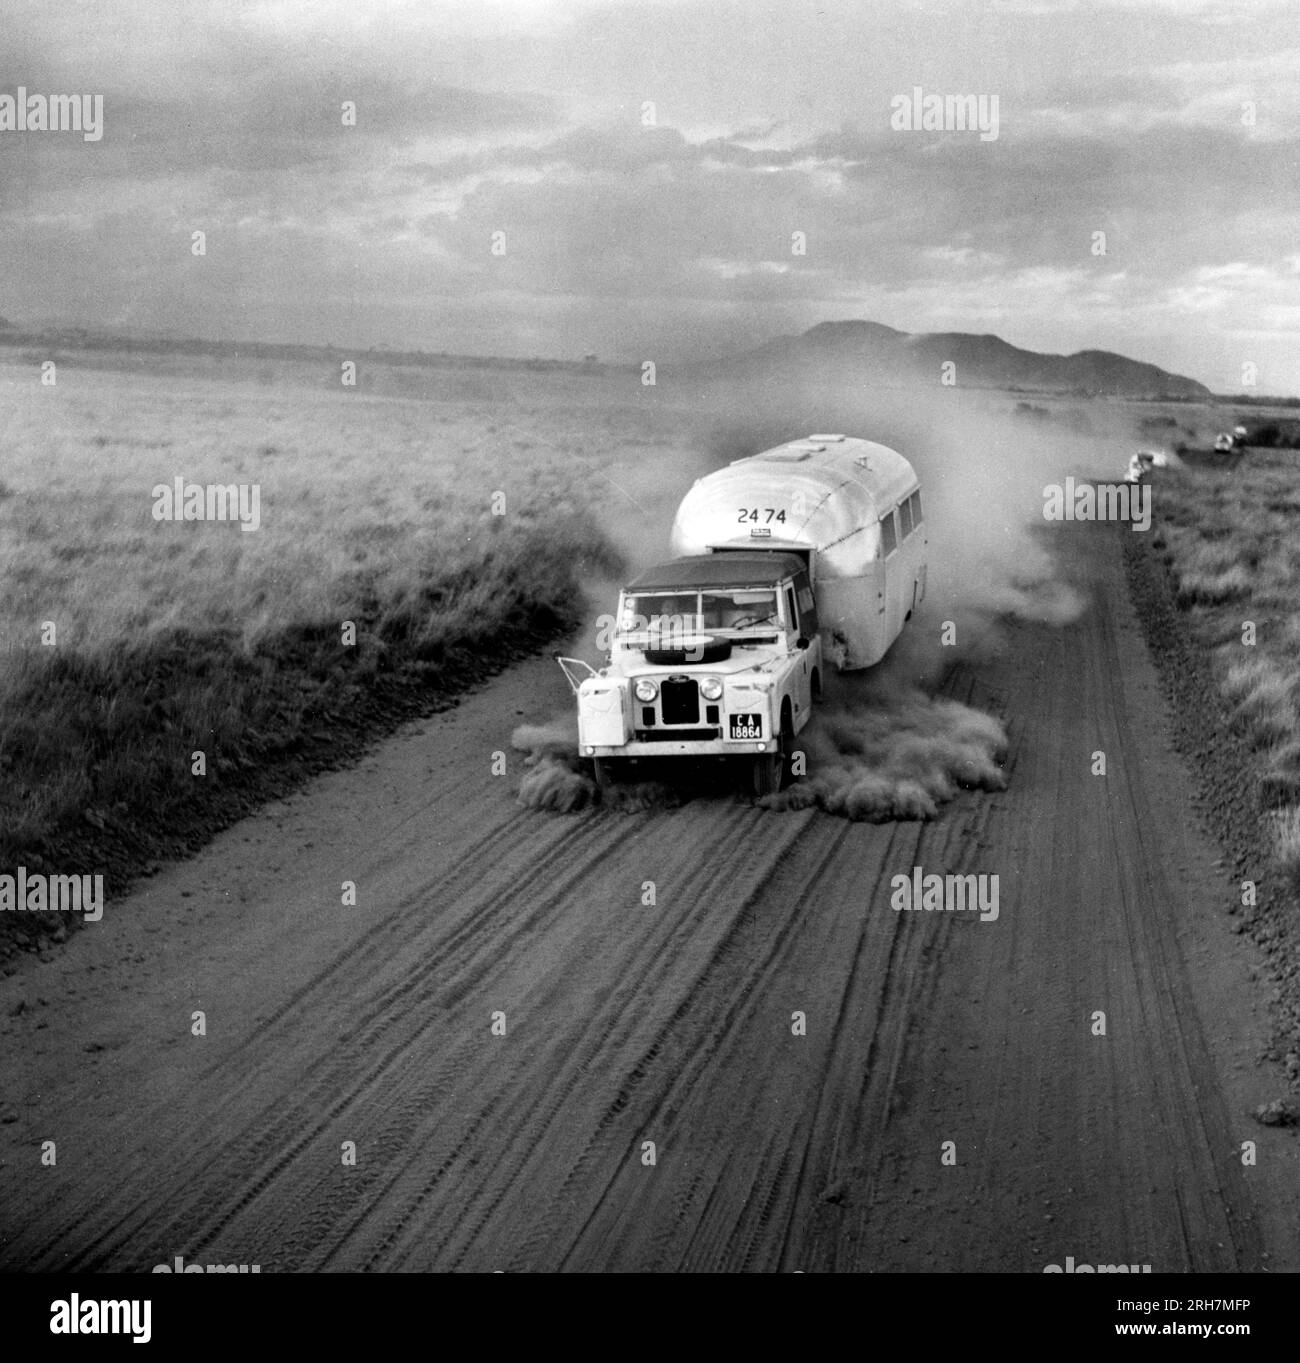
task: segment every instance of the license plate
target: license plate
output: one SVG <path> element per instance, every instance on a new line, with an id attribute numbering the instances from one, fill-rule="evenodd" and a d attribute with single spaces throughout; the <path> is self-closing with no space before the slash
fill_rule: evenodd
<path id="1" fill-rule="evenodd" d="M 750 740 L 763 738 L 761 714 L 745 713 L 730 715 L 729 737 L 734 740 Z"/>

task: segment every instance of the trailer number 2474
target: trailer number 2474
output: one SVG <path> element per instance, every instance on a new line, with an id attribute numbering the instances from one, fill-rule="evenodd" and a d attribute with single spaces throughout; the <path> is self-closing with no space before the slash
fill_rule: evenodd
<path id="1" fill-rule="evenodd" d="M 779 523 L 786 523 L 786 513 L 784 509 L 766 508 L 743 508 L 738 509 L 738 523 L 744 523 L 749 522 L 770 524 L 774 522 Z"/>

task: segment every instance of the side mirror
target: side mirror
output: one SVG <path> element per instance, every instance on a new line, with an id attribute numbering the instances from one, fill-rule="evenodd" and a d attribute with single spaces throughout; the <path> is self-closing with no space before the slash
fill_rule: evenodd
<path id="1" fill-rule="evenodd" d="M 809 647 L 810 643 L 809 639 L 801 635 L 796 641 L 797 647 L 802 650 L 805 650 Z"/>

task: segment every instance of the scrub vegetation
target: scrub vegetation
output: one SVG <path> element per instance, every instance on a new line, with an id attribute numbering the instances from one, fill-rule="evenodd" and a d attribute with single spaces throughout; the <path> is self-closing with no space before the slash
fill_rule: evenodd
<path id="1" fill-rule="evenodd" d="M 1215 675 L 1229 706 L 1230 722 L 1256 753 L 1259 801 L 1273 829 L 1277 863 L 1294 890 L 1300 891 L 1300 610 L 1300 534 L 1300 459 L 1292 451 L 1255 448 L 1233 467 L 1162 470 L 1155 492 L 1158 515 L 1157 544 L 1163 548 L 1174 575 L 1179 603 L 1189 610 L 1200 637 L 1211 647 Z"/>

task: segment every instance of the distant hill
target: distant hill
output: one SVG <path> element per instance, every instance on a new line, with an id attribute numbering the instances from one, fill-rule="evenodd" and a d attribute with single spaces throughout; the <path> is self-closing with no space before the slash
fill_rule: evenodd
<path id="1" fill-rule="evenodd" d="M 1022 350 L 991 334 L 947 333 L 908 333 L 866 320 L 821 323 L 799 336 L 781 337 L 737 356 L 695 367 L 695 374 L 702 379 L 773 379 L 802 377 L 815 380 L 870 379 L 886 384 L 924 380 L 938 382 L 943 363 L 955 363 L 957 386 L 1132 397 L 1209 398 L 1210 390 L 1196 381 L 1108 351 L 1089 350 L 1066 356 Z"/>

